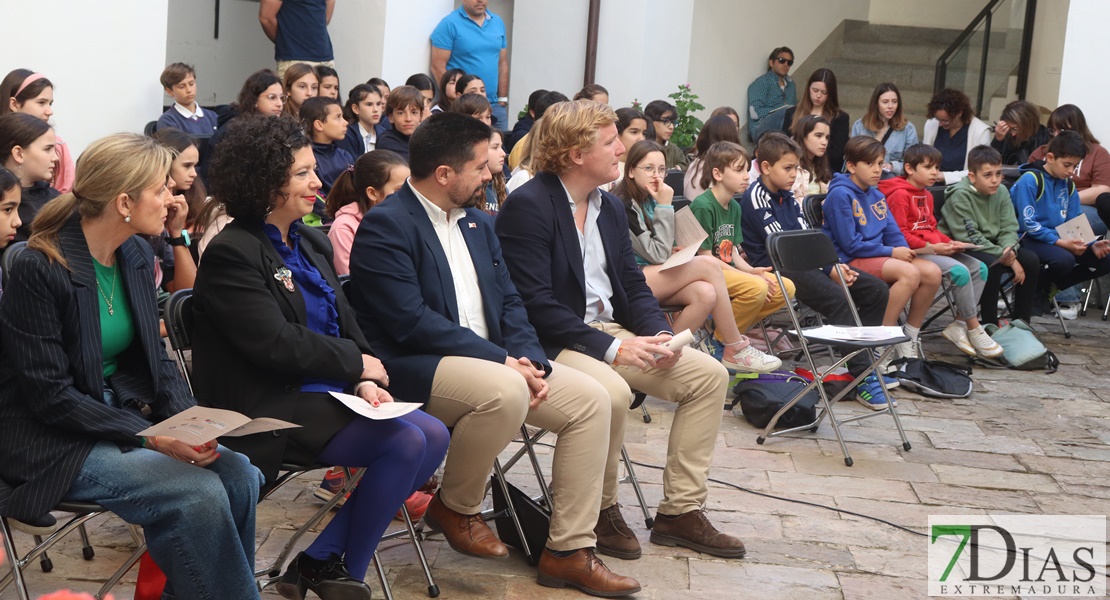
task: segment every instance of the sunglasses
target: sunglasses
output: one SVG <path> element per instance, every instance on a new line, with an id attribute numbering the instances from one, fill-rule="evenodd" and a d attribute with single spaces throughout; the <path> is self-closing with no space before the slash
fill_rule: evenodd
<path id="1" fill-rule="evenodd" d="M 785 64 L 789 66 L 793 66 L 794 62 L 794 60 L 793 59 L 789 59 L 782 57 L 778 57 L 774 60 L 780 64 Z"/>

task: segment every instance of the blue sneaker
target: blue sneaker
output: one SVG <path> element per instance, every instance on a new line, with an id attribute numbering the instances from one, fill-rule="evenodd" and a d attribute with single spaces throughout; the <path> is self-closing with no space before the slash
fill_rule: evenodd
<path id="1" fill-rule="evenodd" d="M 873 410 L 885 410 L 888 406 L 888 400 L 877 378 L 873 374 L 865 378 L 863 382 L 857 386 L 855 397 L 857 401 Z M 893 406 L 897 406 L 896 401 Z"/>

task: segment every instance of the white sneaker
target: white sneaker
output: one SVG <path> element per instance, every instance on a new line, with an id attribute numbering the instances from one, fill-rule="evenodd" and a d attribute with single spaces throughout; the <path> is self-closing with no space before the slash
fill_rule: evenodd
<path id="1" fill-rule="evenodd" d="M 1073 320 L 1077 319 L 1079 310 L 1079 303 L 1072 303 L 1059 303 L 1059 313 L 1060 317 L 1066 320 Z"/>
<path id="2" fill-rule="evenodd" d="M 981 326 L 972 330 L 967 330 L 966 334 L 970 344 L 974 347 L 977 355 L 984 358 L 996 358 L 1002 356 L 1004 352 L 1002 347 L 988 335 L 984 328 Z"/>
<path id="3" fill-rule="evenodd" d="M 922 358 L 920 350 L 920 342 L 917 340 L 911 340 L 911 341 L 895 344 L 895 348 L 894 352 L 895 358 L 913 358 L 918 359 Z"/>
<path id="4" fill-rule="evenodd" d="M 977 356 L 976 349 L 969 340 L 967 327 L 964 321 L 955 320 L 942 331 L 942 336 L 956 346 L 960 351 L 971 356 Z"/>
<path id="5" fill-rule="evenodd" d="M 726 356 L 721 362 L 729 371 L 756 373 L 769 373 L 781 367 L 783 362 L 775 356 L 766 354 L 753 346 L 749 345 L 730 357 Z"/>

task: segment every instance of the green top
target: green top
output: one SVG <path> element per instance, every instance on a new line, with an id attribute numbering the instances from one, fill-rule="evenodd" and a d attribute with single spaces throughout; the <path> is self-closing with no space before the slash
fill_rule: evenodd
<path id="1" fill-rule="evenodd" d="M 134 338 L 135 330 L 123 280 L 118 263 L 111 267 L 104 266 L 94 259 L 99 299 L 99 311 L 102 343 L 102 363 L 103 375 L 106 379 L 114 374 L 118 367 L 117 357 L 130 346 Z"/>
<path id="2" fill-rule="evenodd" d="M 994 256 L 1000 256 L 1006 247 L 1014 245 L 1018 240 L 1018 221 L 1008 190 L 1001 184 L 995 194 L 989 197 L 979 193 L 966 176 L 961 181 L 948 187 L 946 191 L 946 200 L 937 218 L 940 231 L 957 241 L 968 242 L 983 246 L 981 251 Z"/>
<path id="3" fill-rule="evenodd" d="M 677 169 L 686 170 L 689 165 L 689 160 L 685 153 L 682 149 L 672 142 L 668 142 L 664 147 L 664 155 L 667 169 Z"/>
<path id="4" fill-rule="evenodd" d="M 709 236 L 701 245 L 701 249 L 710 250 L 712 254 L 728 264 L 732 264 L 733 251 L 742 244 L 741 219 L 741 208 L 735 199 L 730 199 L 727 208 L 721 206 L 711 190 L 707 190 L 692 201 L 690 209 Z"/>

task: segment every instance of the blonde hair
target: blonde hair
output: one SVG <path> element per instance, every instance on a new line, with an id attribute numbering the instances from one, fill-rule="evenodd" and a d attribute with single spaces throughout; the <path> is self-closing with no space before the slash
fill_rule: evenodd
<path id="1" fill-rule="evenodd" d="M 92 219 L 101 216 L 121 193 L 137 199 L 145 189 L 166 180 L 173 160 L 173 153 L 154 139 L 136 134 L 120 133 L 96 140 L 81 154 L 76 164 L 75 182 L 71 191 L 47 203 L 38 213 L 32 223 L 32 234 L 28 241 L 28 247 L 42 252 L 51 260 L 67 266 L 58 242 L 58 235 L 75 211 L 83 218 Z"/>
<path id="2" fill-rule="evenodd" d="M 598 129 L 617 123 L 617 116 L 613 109 L 596 101 L 584 99 L 557 103 L 548 108 L 532 132 L 532 172 L 544 171 L 559 174 L 566 172 L 573 165 L 570 155 L 573 150 L 586 150 L 598 142 Z"/>

